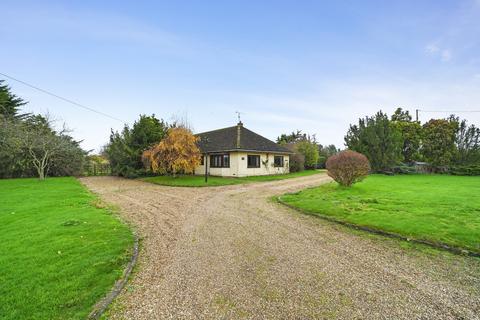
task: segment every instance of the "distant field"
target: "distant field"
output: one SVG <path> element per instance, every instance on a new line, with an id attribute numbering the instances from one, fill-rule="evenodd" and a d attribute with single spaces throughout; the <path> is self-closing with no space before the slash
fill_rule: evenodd
<path id="1" fill-rule="evenodd" d="M 304 170 L 304 171 L 286 174 L 261 176 L 254 176 L 241 178 L 237 178 L 209 176 L 206 184 L 204 176 L 186 175 L 178 176 L 174 178 L 171 176 L 158 176 L 143 178 L 141 180 L 157 184 L 170 186 L 191 187 L 198 187 L 217 186 L 239 184 L 279 180 L 312 175 L 325 171 L 322 170 Z"/>
<path id="2" fill-rule="evenodd" d="M 127 226 L 107 209 L 102 207 L 95 196 L 90 193 L 74 178 L 49 178 L 44 181 L 33 179 L 16 179 L 0 180 L 0 319 L 85 319 L 96 302 L 106 294 L 121 275 L 133 242 L 132 235 Z"/>
<path id="3" fill-rule="evenodd" d="M 394 176 L 372 175 L 363 182 L 357 184 L 350 188 L 343 188 L 333 183 L 291 194 L 281 196 L 280 200 L 313 214 L 328 216 L 338 220 L 402 235 L 407 237 L 441 243 L 471 250 L 480 253 L 480 177 L 467 177 L 440 175 L 410 175 Z"/>

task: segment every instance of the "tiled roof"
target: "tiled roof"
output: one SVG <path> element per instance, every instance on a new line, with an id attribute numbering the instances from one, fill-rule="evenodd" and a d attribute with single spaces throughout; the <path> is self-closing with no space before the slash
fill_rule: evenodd
<path id="1" fill-rule="evenodd" d="M 293 153 L 286 148 L 266 138 L 261 136 L 250 130 L 244 127 L 242 123 L 237 124 L 239 125 L 196 134 L 200 139 L 197 143 L 202 153 L 206 153 L 232 151 L 253 151 L 279 153 Z"/>

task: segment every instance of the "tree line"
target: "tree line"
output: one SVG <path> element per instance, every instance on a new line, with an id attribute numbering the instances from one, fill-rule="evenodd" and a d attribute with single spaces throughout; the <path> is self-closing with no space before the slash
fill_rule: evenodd
<path id="1" fill-rule="evenodd" d="M 69 131 L 64 127 L 60 130 L 55 129 L 52 120 L 47 116 L 28 113 L 20 113 L 20 108 L 26 105 L 26 101 L 12 93 L 11 88 L 0 79 L 0 178 L 32 177 L 36 176 L 43 180 L 47 175 L 56 176 L 77 175 L 81 174 L 86 153 L 80 146 L 80 142 L 75 140 L 69 135 Z"/>
<path id="2" fill-rule="evenodd" d="M 200 154 L 196 144 L 196 139 L 190 129 L 189 124 L 184 121 L 174 121 L 170 124 L 154 115 L 148 116 L 142 115 L 131 127 L 127 125 L 120 131 L 112 131 L 108 143 L 104 146 L 102 154 L 109 160 L 112 174 L 130 178 L 148 175 L 153 173 L 162 174 L 191 173 L 199 163 Z M 327 158 L 339 151 L 334 145 L 322 146 L 316 142 L 316 138 L 298 130 L 289 134 L 283 134 L 276 139 L 278 143 L 285 146 L 294 152 L 290 159 L 290 170 L 294 172 L 306 169 L 324 168 Z"/>
<path id="3" fill-rule="evenodd" d="M 53 121 L 48 116 L 19 112 L 28 103 L 14 94 L 4 81 L 0 79 L 0 178 L 38 177 L 43 180 L 48 176 L 76 176 L 84 174 L 84 169 L 93 164 L 95 170 L 88 174 L 96 174 L 97 169 L 99 174 L 112 174 L 132 178 L 153 173 L 172 174 L 179 172 L 191 172 L 200 160 L 200 154 L 196 146 L 194 137 L 185 120 L 175 120 L 170 124 L 161 119 L 151 116 L 141 115 L 131 128 L 127 125 L 120 131 L 111 131 L 109 142 L 104 147 L 100 155 L 90 155 L 80 147 L 80 142 L 73 139 L 65 127 L 59 130 L 55 129 Z M 184 140 L 188 138 L 188 143 L 181 143 L 178 149 L 178 140 Z M 173 160 L 165 162 L 165 157 Z"/>
<path id="4" fill-rule="evenodd" d="M 426 162 L 433 172 L 449 172 L 455 174 L 480 174 L 480 128 L 454 115 L 444 119 L 432 119 L 423 124 L 413 120 L 408 111 L 398 108 L 391 117 L 381 111 L 372 116 L 360 118 L 357 124 L 352 124 L 344 138 L 347 149 L 364 154 L 369 160 L 373 172 L 394 172 L 410 165 L 420 162 Z M 32 177 L 37 176 L 42 179 L 49 176 L 81 175 L 86 160 L 92 157 L 80 147 L 80 142 L 73 139 L 66 128 L 56 129 L 48 116 L 19 112 L 28 103 L 14 94 L 4 81 L 0 79 L 0 178 Z M 164 173 L 191 172 L 198 159 L 198 150 L 194 147 L 195 139 L 187 123 L 176 120 L 170 124 L 154 115 L 142 115 L 130 128 L 127 124 L 121 131 L 111 131 L 109 142 L 104 146 L 100 160 L 108 159 L 112 174 L 132 178 L 153 173 Z M 298 130 L 288 134 L 281 134 L 276 141 L 295 153 L 290 157 L 290 171 L 294 172 L 306 169 L 324 168 L 328 158 L 340 151 L 335 145 L 323 146 L 316 141 L 316 137 Z M 179 149 L 177 139 L 164 140 L 170 135 L 190 142 Z M 174 161 L 167 163 L 162 163 L 165 154 Z M 190 162 L 188 154 L 195 160 Z"/>
<path id="5" fill-rule="evenodd" d="M 374 115 L 359 119 L 358 124 L 351 124 L 344 139 L 347 148 L 364 154 L 370 162 L 373 172 L 387 172 L 394 171 L 400 167 L 420 162 L 426 162 L 432 172 L 447 172 L 461 174 L 480 174 L 480 128 L 454 115 L 444 119 L 432 119 L 422 125 L 419 121 L 414 121 L 408 111 L 398 108 L 390 118 L 386 113 L 379 111 Z"/>
<path id="6" fill-rule="evenodd" d="M 93 164 L 100 174 L 112 174 L 131 178 L 156 172 L 161 173 L 171 173 L 172 169 L 185 172 L 191 170 L 192 162 L 187 159 L 176 160 L 189 165 L 179 165 L 177 161 L 172 167 L 165 168 L 161 165 L 156 165 L 158 158 L 157 153 L 163 149 L 153 149 L 151 158 L 147 166 L 144 151 L 154 147 L 164 140 L 173 129 L 183 128 L 183 135 L 190 135 L 190 142 L 195 141 L 188 124 L 183 120 L 175 120 L 170 124 L 154 116 L 141 115 L 131 128 L 127 124 L 120 132 L 111 130 L 109 142 L 104 147 L 100 155 L 90 155 L 80 147 L 80 141 L 73 140 L 65 126 L 61 130 L 55 129 L 54 122 L 48 115 L 44 115 L 20 112 L 21 108 L 27 105 L 27 101 L 15 95 L 5 81 L 0 79 L 0 178 L 38 177 L 43 180 L 48 176 L 76 176 L 84 174 L 84 169 Z M 195 152 L 193 166 L 199 153 L 193 149 L 191 145 L 186 145 Z M 179 155 L 189 155 L 183 150 L 178 150 Z"/>

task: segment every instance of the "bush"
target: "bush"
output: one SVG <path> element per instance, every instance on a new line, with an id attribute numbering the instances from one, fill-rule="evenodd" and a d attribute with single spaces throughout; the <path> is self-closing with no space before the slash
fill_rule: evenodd
<path id="1" fill-rule="evenodd" d="M 413 166 L 403 164 L 396 166 L 392 167 L 392 172 L 395 174 L 416 174 L 417 172 L 415 167 Z"/>
<path id="2" fill-rule="evenodd" d="M 471 165 L 469 166 L 451 166 L 448 171 L 451 175 L 470 176 L 480 176 L 480 165 Z"/>
<path id="3" fill-rule="evenodd" d="M 305 169 L 304 162 L 305 164 L 305 159 L 303 155 L 296 153 L 291 155 L 290 156 L 289 168 L 290 172 L 299 172 L 304 170 Z"/>
<path id="4" fill-rule="evenodd" d="M 370 165 L 368 159 L 362 154 L 348 150 L 339 153 L 328 158 L 326 165 L 328 171 L 328 175 L 334 179 L 338 183 L 343 186 L 349 186 L 364 179 L 368 174 L 370 170 Z"/>
<path id="5" fill-rule="evenodd" d="M 318 169 L 325 169 L 325 168 L 327 157 L 323 155 L 320 155 L 318 159 L 318 161 L 316 167 Z"/>
<path id="6" fill-rule="evenodd" d="M 297 151 L 296 148 L 296 144 L 292 143 L 288 143 L 290 144 L 285 144 L 284 147 L 285 147 L 292 152 L 294 152 L 290 155 L 289 160 L 289 172 L 293 173 L 294 172 L 299 172 L 304 170 L 305 168 L 305 156 Z"/>

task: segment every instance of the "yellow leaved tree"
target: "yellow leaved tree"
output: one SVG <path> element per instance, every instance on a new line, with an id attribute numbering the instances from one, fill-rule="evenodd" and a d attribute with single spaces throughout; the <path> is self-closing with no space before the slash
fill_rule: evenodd
<path id="1" fill-rule="evenodd" d="M 182 127 L 168 129 L 167 137 L 150 149 L 143 152 L 142 158 L 146 167 L 151 169 L 153 172 L 163 174 L 171 174 L 175 177 L 177 173 L 193 173 L 194 169 L 200 164 L 201 153 L 196 144 L 198 137 L 195 137 L 190 130 Z"/>

